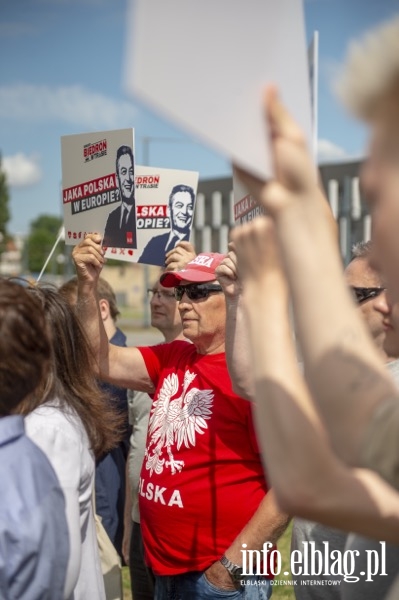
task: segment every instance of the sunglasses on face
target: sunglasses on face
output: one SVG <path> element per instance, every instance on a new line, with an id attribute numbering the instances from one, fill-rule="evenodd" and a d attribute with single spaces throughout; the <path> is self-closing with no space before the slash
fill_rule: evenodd
<path id="1" fill-rule="evenodd" d="M 217 293 L 223 291 L 221 286 L 216 284 L 204 284 L 206 283 L 198 284 L 192 284 L 177 286 L 174 289 L 174 294 L 177 301 L 181 301 L 182 298 L 185 292 L 190 300 L 197 300 L 204 299 L 208 298 L 211 293 Z"/>
<path id="2" fill-rule="evenodd" d="M 383 287 L 359 287 L 351 286 L 351 289 L 358 304 L 360 304 L 368 300 L 376 297 L 380 295 L 386 289 Z"/>

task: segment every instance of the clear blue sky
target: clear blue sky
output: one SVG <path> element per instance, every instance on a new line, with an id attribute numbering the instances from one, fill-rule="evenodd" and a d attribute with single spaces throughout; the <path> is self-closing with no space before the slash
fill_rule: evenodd
<path id="1" fill-rule="evenodd" d="M 11 233 L 27 233 L 32 220 L 44 213 L 61 215 L 61 180 L 60 135 L 128 127 L 136 128 L 136 162 L 143 165 L 145 138 L 150 138 L 148 145 L 150 164 L 163 167 L 199 170 L 201 179 L 230 175 L 230 166 L 225 159 L 195 142 L 133 102 L 124 92 L 122 81 L 127 0 L 0 0 L 0 150 L 10 185 L 12 218 L 9 227 Z M 315 29 L 320 35 L 319 105 L 320 160 L 340 160 L 363 155 L 367 132 L 345 113 L 333 95 L 331 83 L 334 74 L 344 58 L 349 41 L 380 22 L 392 18 L 399 10 L 398 0 L 304 0 L 307 35 L 309 42 Z M 206 44 L 206 34 L 199 32 L 202 36 Z"/>

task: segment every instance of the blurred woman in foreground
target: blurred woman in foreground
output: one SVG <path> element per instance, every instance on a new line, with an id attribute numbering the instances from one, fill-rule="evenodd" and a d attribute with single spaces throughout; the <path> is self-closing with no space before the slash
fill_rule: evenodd
<path id="1" fill-rule="evenodd" d="M 104 599 L 105 595 L 104 586 L 99 557 L 92 501 L 95 469 L 95 458 L 114 447 L 121 437 L 121 420 L 118 413 L 114 412 L 96 383 L 89 346 L 79 322 L 73 310 L 54 287 L 31 287 L 27 290 L 42 304 L 52 343 L 52 355 L 48 373 L 41 387 L 30 397 L 21 404 L 19 412 L 26 416 L 26 433 L 47 455 L 57 475 L 65 496 L 71 549 L 65 587 L 65 598 L 71 600 Z"/>

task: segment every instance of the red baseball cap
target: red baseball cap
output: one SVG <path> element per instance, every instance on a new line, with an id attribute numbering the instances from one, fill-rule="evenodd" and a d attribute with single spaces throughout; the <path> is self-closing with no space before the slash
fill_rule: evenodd
<path id="1" fill-rule="evenodd" d="M 160 283 L 165 287 L 175 287 L 183 280 L 195 283 L 203 283 L 216 280 L 215 270 L 225 257 L 225 254 L 215 253 L 201 253 L 188 263 L 184 269 L 177 271 L 165 272 L 160 278 Z"/>

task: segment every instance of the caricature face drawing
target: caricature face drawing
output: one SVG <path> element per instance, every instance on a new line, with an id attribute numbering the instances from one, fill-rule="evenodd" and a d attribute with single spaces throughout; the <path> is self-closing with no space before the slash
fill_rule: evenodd
<path id="1" fill-rule="evenodd" d="M 188 232 L 193 216 L 193 212 L 194 204 L 192 195 L 187 191 L 177 191 L 170 200 L 170 206 L 171 228 L 181 233 Z"/>
<path id="2" fill-rule="evenodd" d="M 134 167 L 131 155 L 129 154 L 123 154 L 118 161 L 117 169 L 117 173 L 119 188 L 122 198 L 123 202 L 129 204 L 133 204 L 134 200 Z"/>

